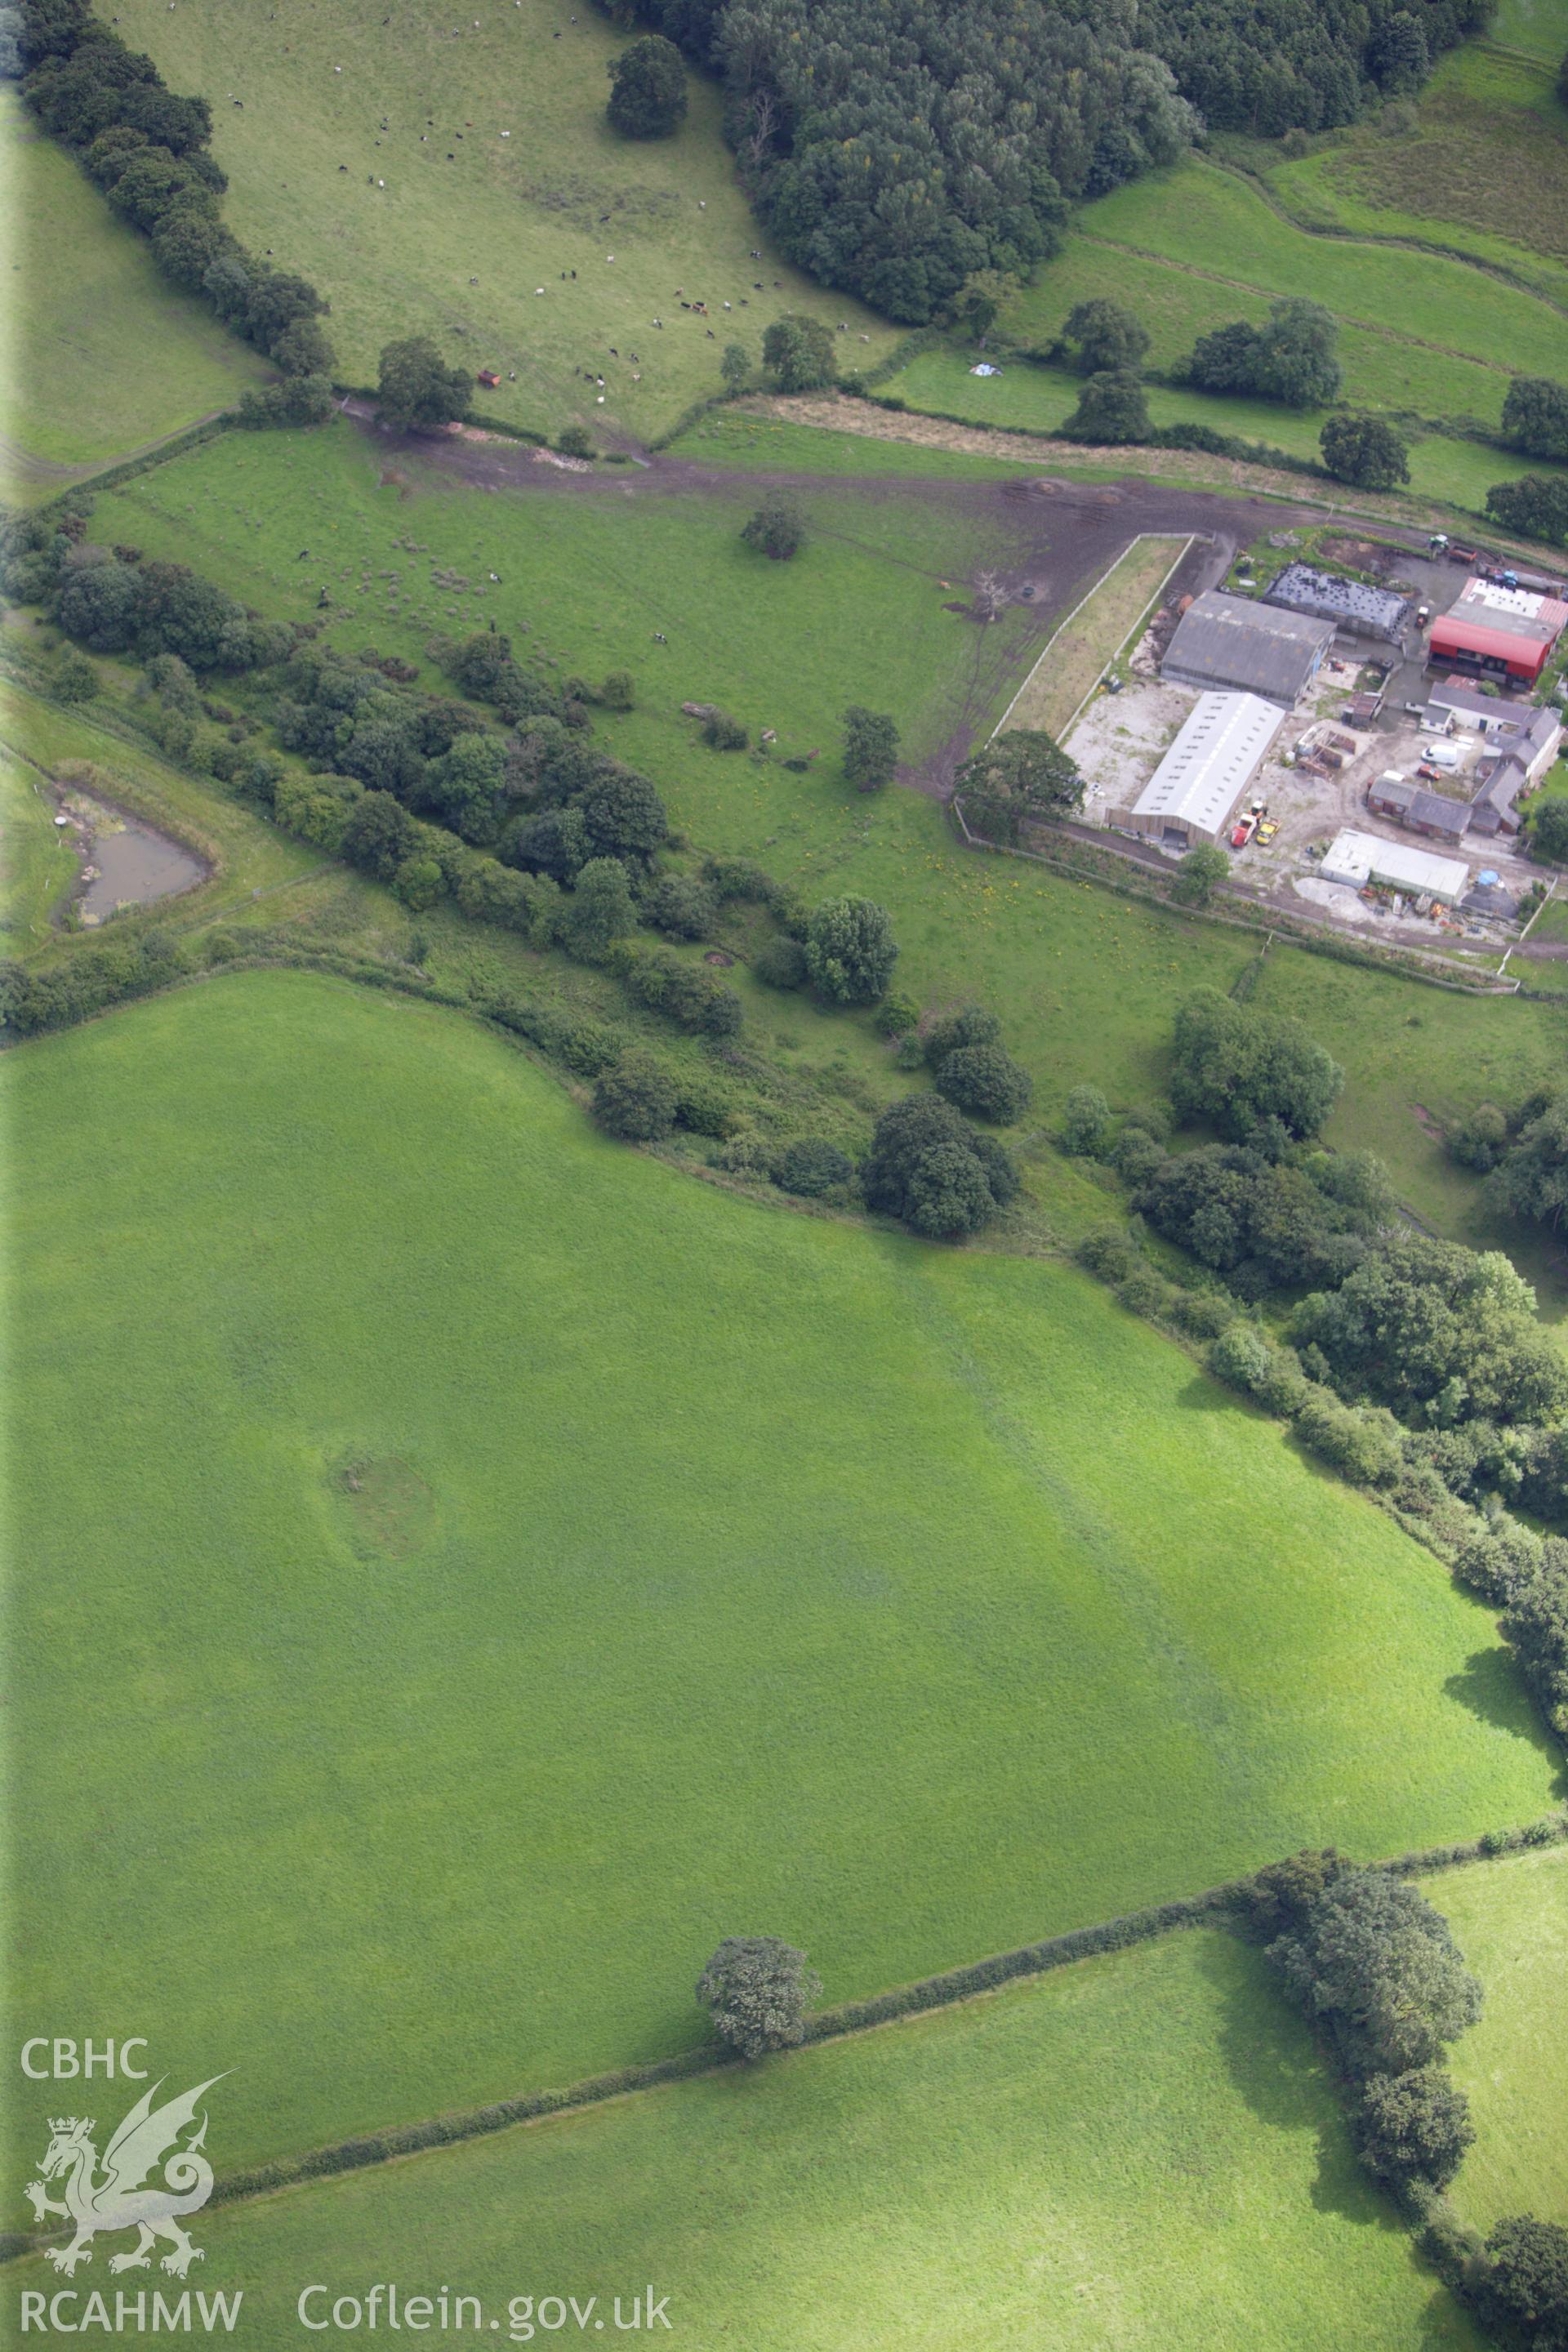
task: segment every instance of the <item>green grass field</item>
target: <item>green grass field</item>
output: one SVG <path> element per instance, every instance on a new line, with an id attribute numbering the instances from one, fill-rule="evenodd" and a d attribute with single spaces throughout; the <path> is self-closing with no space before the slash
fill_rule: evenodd
<path id="1" fill-rule="evenodd" d="M 940 344 L 917 355 L 888 383 L 910 410 L 1048 435 L 1057 432 L 1075 408 L 1081 381 L 1069 372 L 1017 360 L 1004 362 L 1002 374 L 986 380 L 973 377 L 973 352 Z M 1192 423 L 1316 461 L 1323 412 L 1297 413 L 1265 402 L 1233 400 L 1152 383 L 1145 388 L 1150 419 L 1156 427 Z M 1423 434 L 1410 445 L 1410 493 L 1481 511 L 1490 485 L 1541 467 L 1540 462 L 1446 434 Z M 1340 494 L 1355 506 L 1375 507 L 1381 500 L 1362 491 Z M 1303 494 L 1331 498 L 1331 485 L 1302 483 Z M 1455 370 L 1446 362 L 1441 373 L 1452 384 Z"/>
<path id="2" fill-rule="evenodd" d="M 1568 2034 L 1564 2031 L 1564 2001 L 1568 1980 L 1568 1851 L 1557 1846 L 1438 1875 L 1423 1889 L 1448 1919 L 1457 1941 L 1485 1988 L 1486 2008 L 1481 2021 L 1453 2048 L 1452 2074 L 1469 2096 L 1479 2137 L 1451 2192 L 1466 2219 L 1484 2231 L 1506 2214 L 1532 2213 L 1568 2225 Z"/>
<path id="3" fill-rule="evenodd" d="M 374 385 L 380 346 L 397 334 L 430 332 L 462 363 L 500 370 L 501 389 L 476 394 L 476 410 L 553 435 L 574 417 L 646 438 L 668 428 L 693 401 L 720 392 L 722 344 L 736 339 L 759 358 L 763 327 L 783 310 L 806 310 L 838 328 L 842 365 L 872 364 L 892 347 L 895 332 L 856 304 L 815 286 L 773 252 L 742 196 L 720 132 L 721 98 L 713 84 L 691 75 L 688 120 L 671 141 L 627 142 L 605 124 L 606 63 L 626 42 L 585 0 L 485 0 L 482 21 L 423 5 L 377 16 L 378 0 L 343 0 L 328 11 L 307 0 L 279 0 L 261 25 L 215 0 L 193 0 L 172 13 L 163 0 L 126 0 L 117 19 L 125 37 L 152 54 L 173 88 L 205 93 L 216 109 L 215 152 L 231 179 L 225 216 L 243 239 L 309 276 L 330 299 L 341 365 L 350 380 Z M 604 407 L 584 372 L 605 377 Z M 705 299 L 706 320 L 681 305 Z"/>
<path id="4" fill-rule="evenodd" d="M 1568 0 L 1501 0 L 1489 31 L 1492 45 L 1521 53 L 1554 67 L 1568 48 Z"/>
<path id="5" fill-rule="evenodd" d="M 1270 165 L 1267 184 L 1295 218 L 1304 224 L 1445 247 L 1516 276 L 1562 310 L 1568 298 L 1568 115 L 1555 96 L 1550 72 L 1485 46 L 1467 46 L 1443 59 L 1417 106 L 1414 127 L 1394 136 L 1376 124 L 1359 127 L 1300 159 Z"/>
<path id="6" fill-rule="evenodd" d="M 153 2036 L 161 2067 L 234 2068 L 226 2164 L 681 2048 L 700 2034 L 689 1986 L 722 1934 L 767 1929 L 800 1938 L 838 2000 L 1221 1878 L 1309 1842 L 1387 1852 L 1539 1813 L 1557 1772 L 1489 1621 L 1426 1555 L 1080 1276 L 1047 1262 L 954 1253 L 740 1202 L 609 1142 L 525 1059 L 458 1016 L 296 973 L 232 974 L 16 1052 L 2 1066 L 16 1153 L 12 1401 L 16 1540 L 30 1574 L 16 1601 L 10 1738 L 21 1779 L 14 1853 L 33 1962 L 11 1986 L 21 2013 Z"/>
<path id="7" fill-rule="evenodd" d="M 1178 338 L 1247 310 L 1231 299 L 1238 291 L 1270 299 L 1300 293 L 1326 302 L 1349 330 L 1359 327 L 1383 352 L 1381 362 L 1349 366 L 1349 396 L 1381 406 L 1421 408 L 1425 371 L 1443 366 L 1458 392 L 1432 413 L 1448 413 L 1469 404 L 1483 378 L 1492 378 L 1499 406 L 1510 370 L 1544 372 L 1562 362 L 1562 322 L 1554 313 L 1526 292 L 1443 256 L 1414 254 L 1353 240 L 1313 238 L 1272 211 L 1258 193 L 1235 173 L 1194 157 L 1165 173 L 1140 180 L 1083 209 L 1067 258 L 1082 251 L 1080 240 L 1115 265 L 1120 256 L 1147 257 L 1165 266 L 1167 299 L 1161 313 L 1149 317 L 1157 362 Z M 1044 339 L 1057 331 L 1067 307 L 1057 289 L 1064 271 L 1057 262 L 1041 268 L 1037 286 L 1015 299 L 1005 323 L 1021 339 Z M 1482 363 L 1481 372 L 1452 366 L 1455 360 Z"/>
<path id="8" fill-rule="evenodd" d="M 227 333 L 201 304 L 174 293 L 159 277 L 143 240 L 121 224 L 68 154 L 37 131 L 10 89 L 0 88 L 0 204 L 10 230 L 4 374 L 0 379 L 0 496 L 24 503 L 54 494 L 72 478 L 70 468 L 104 464 L 237 402 L 243 390 L 268 373 L 250 349 Z"/>
<path id="9" fill-rule="evenodd" d="M 1370 128 L 1289 165 L 1262 142 L 1247 145 L 1290 219 L 1241 174 L 1196 157 L 1081 209 L 1061 251 L 1005 311 L 1001 336 L 1024 348 L 1044 348 L 1079 300 L 1107 296 L 1130 307 L 1151 331 L 1150 364 L 1166 372 L 1183 363 L 1198 333 L 1236 316 L 1259 322 L 1281 295 L 1306 294 L 1339 317 L 1347 402 L 1405 417 L 1500 419 L 1510 372 L 1562 373 L 1563 310 L 1462 258 L 1374 241 L 1399 236 L 1458 245 L 1482 261 L 1521 265 L 1529 257 L 1485 232 L 1489 220 L 1531 221 L 1524 193 L 1568 182 L 1568 136 L 1561 110 L 1535 69 L 1468 48 L 1445 62 L 1422 108 L 1430 131 L 1396 142 Z M 972 378 L 973 351 L 940 345 L 917 356 L 886 383 L 913 408 L 1049 433 L 1067 417 L 1078 394 L 1070 374 L 1015 362 L 998 379 Z M 1195 423 L 1314 458 L 1323 416 L 1151 384 L 1147 394 L 1153 424 Z M 1480 510 L 1489 486 L 1529 469 L 1522 461 L 1477 444 L 1429 433 L 1414 440 L 1411 491 Z M 1467 238 L 1388 210 L 1401 188 L 1411 203 L 1412 174 L 1429 138 L 1431 171 L 1453 209 L 1478 223 Z M 1568 295 L 1568 273 L 1542 263 L 1560 302 Z M 1361 233 L 1335 237 L 1308 233 L 1314 221 Z M 1450 115 L 1467 126 L 1458 146 Z"/>
<path id="10" fill-rule="evenodd" d="M 1123 1107 L 1162 1088 L 1173 1006 L 1194 985 L 1230 987 L 1256 950 L 1245 937 L 1139 907 L 1020 865 L 984 865 L 959 850 L 940 808 L 923 796 L 896 791 L 869 801 L 845 787 L 836 760 L 837 713 L 853 698 L 896 713 L 910 758 L 928 756 L 959 728 L 994 724 L 1043 640 L 1019 607 L 984 636 L 943 606 L 973 564 L 1015 557 L 1017 527 L 960 493 L 1011 471 L 989 461 L 723 416 L 688 436 L 679 449 L 735 481 L 732 492 L 637 495 L 636 481 L 606 475 L 590 494 L 475 496 L 411 467 L 401 484 L 383 484 L 378 452 L 346 427 L 310 436 L 227 436 L 100 499 L 93 531 L 192 560 L 268 612 L 307 619 L 323 575 L 350 612 L 337 635 L 422 658 L 427 633 L 499 623 L 592 678 L 623 665 L 638 679 L 639 709 L 625 719 L 596 713 L 601 738 L 649 773 L 700 849 L 753 855 L 811 898 L 853 887 L 889 906 L 903 950 L 899 981 L 931 1003 L 984 992 L 1002 1014 L 1049 1118 L 1076 1083 L 1098 1082 Z M 1350 1080 L 1330 1131 L 1337 1142 L 1379 1150 L 1418 1213 L 1491 1247 L 1499 1234 L 1478 1221 L 1478 1191 L 1424 1128 L 1416 1105 L 1443 1120 L 1484 1096 L 1511 1102 L 1562 1065 L 1564 1017 L 1558 1007 L 1447 995 L 1276 946 L 1265 965 L 1259 998 L 1298 1013 L 1344 1063 Z M 805 552 L 786 566 L 752 560 L 737 541 L 748 468 L 803 473 L 808 454 L 825 479 L 805 500 L 816 529 Z M 683 698 L 719 700 L 754 728 L 777 727 L 782 752 L 824 751 L 810 776 L 708 750 L 678 710 Z M 843 1048 L 879 1092 L 888 1086 L 886 1059 L 868 1034 L 841 1024 Z M 488 592 L 445 603 L 429 587 L 431 566 L 464 572 Z M 758 994 L 766 1019 L 789 1034 L 797 1002 Z M 842 474 L 866 455 L 867 495 L 847 497 Z M 300 547 L 334 551 L 319 571 L 297 562 Z M 1531 1258 L 1532 1278 L 1552 1282 L 1551 1265 Z"/>
<path id="11" fill-rule="evenodd" d="M 7 952 L 17 956 L 35 950 L 51 937 L 50 919 L 65 898 L 78 870 L 78 860 L 54 827 L 54 803 L 46 796 L 38 772 L 7 743 L 0 739 L 0 837 L 5 848 L 0 868 L 0 928 Z"/>
<path id="12" fill-rule="evenodd" d="M 1296 2352 L 1308 2342 L 1359 2352 L 1478 2352 L 1480 2339 L 1358 2171 L 1321 2063 L 1256 1956 L 1224 1935 L 1204 1931 L 1088 1963 L 994 1998 L 884 2031 L 237 2209 L 203 2215 L 204 2287 L 245 2290 L 244 2340 L 263 2348 L 298 2343 L 297 2286 L 311 2280 L 363 2297 L 368 2281 L 397 2277 L 405 2296 L 442 2284 L 479 2297 L 484 2326 L 522 2296 L 594 2296 L 605 2324 L 649 2283 L 668 2302 L 672 2339 L 705 2352 Z M 50 2278 L 31 2262 L 16 2274 L 29 2288 Z"/>
<path id="13" fill-rule="evenodd" d="M 755 727 L 778 726 L 784 753 L 833 745 L 840 710 L 872 683 L 908 716 L 906 756 L 919 759 L 936 748 L 978 695 L 983 716 L 1006 698 L 1043 632 L 1031 613 L 1016 607 L 984 635 L 943 608 L 942 578 L 964 587 L 981 564 L 1023 557 L 1026 520 L 1007 528 L 989 500 L 979 509 L 958 493 L 981 472 L 906 494 L 846 496 L 841 483 L 803 492 L 811 550 L 789 564 L 772 564 L 743 546 L 739 536 L 752 504 L 742 478 L 697 496 L 642 489 L 635 475 L 603 472 L 593 489 L 484 496 L 414 458 L 399 459 L 397 482 L 387 485 L 378 447 L 346 425 L 307 436 L 232 436 L 140 478 L 98 501 L 93 530 L 117 537 L 134 521 L 150 553 L 175 550 L 268 609 L 302 619 L 314 614 L 323 581 L 335 599 L 330 634 L 349 650 L 369 642 L 423 664 L 431 630 L 455 634 L 495 621 L 593 677 L 629 661 L 647 705 L 668 713 L 684 699 L 721 699 Z M 748 797 L 756 787 L 747 761 L 719 760 L 724 778 Z M 473 584 L 455 594 L 434 575 L 457 571 Z"/>

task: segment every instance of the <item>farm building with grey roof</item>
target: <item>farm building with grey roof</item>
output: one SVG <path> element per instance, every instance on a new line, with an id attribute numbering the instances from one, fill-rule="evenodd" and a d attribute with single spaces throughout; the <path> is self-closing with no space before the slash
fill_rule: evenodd
<path id="1" fill-rule="evenodd" d="M 1301 562 L 1290 562 L 1280 572 L 1264 596 L 1264 604 L 1329 621 L 1350 635 L 1399 644 L 1413 615 L 1414 601 L 1407 595 L 1321 571 Z"/>
<path id="2" fill-rule="evenodd" d="M 1167 680 L 1206 689 L 1250 692 L 1289 709 L 1315 677 L 1335 633 L 1333 622 L 1259 604 L 1211 591 L 1195 598 L 1176 628 L 1161 667 Z"/>

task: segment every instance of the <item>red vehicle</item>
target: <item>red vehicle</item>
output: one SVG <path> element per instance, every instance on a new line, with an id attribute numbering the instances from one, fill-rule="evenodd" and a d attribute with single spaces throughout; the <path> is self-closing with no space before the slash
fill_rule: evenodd
<path id="1" fill-rule="evenodd" d="M 1417 776 L 1436 784 L 1441 784 L 1445 780 L 1444 772 L 1430 763 L 1424 762 L 1418 764 L 1416 771 Z"/>
<path id="2" fill-rule="evenodd" d="M 1236 823 L 1231 836 L 1231 847 L 1238 850 L 1245 847 L 1250 842 L 1258 822 L 1257 816 L 1250 813 Z"/>

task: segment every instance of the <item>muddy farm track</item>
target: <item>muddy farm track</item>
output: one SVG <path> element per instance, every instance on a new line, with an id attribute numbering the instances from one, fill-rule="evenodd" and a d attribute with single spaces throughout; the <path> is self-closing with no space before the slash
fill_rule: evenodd
<path id="1" fill-rule="evenodd" d="M 890 502 L 919 505 L 994 532 L 992 569 L 1009 605 L 1022 601 L 1032 626 L 1026 638 L 973 624 L 973 650 L 937 752 L 920 769 L 902 772 L 900 782 L 942 798 L 978 730 L 1000 705 L 1003 688 L 1020 679 L 1058 623 L 1139 533 L 1194 534 L 1195 542 L 1173 586 L 1176 593 L 1196 593 L 1224 577 L 1237 552 L 1266 530 L 1306 527 L 1322 519 L 1312 508 L 1132 478 L 1089 483 L 1049 475 L 965 481 L 910 475 L 828 476 L 794 469 L 738 471 L 668 455 L 637 456 L 626 470 L 570 467 L 531 446 L 464 435 L 447 438 L 394 436 L 376 425 L 368 405 L 351 402 L 348 411 L 396 466 L 399 458 L 492 493 L 629 501 L 696 496 L 752 507 L 763 493 L 791 493 L 815 502 L 814 535 L 857 545 L 856 512 Z M 1379 535 L 1417 545 L 1415 535 L 1389 528 Z"/>

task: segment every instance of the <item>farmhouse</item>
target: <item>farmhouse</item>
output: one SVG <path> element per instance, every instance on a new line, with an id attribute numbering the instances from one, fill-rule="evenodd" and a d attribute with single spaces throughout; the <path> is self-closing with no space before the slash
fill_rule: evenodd
<path id="1" fill-rule="evenodd" d="M 1528 725 L 1503 740 L 1499 748 L 1482 756 L 1484 781 L 1469 813 L 1472 829 L 1480 834 L 1518 835 L 1524 822 L 1517 804 L 1542 779 L 1556 755 L 1563 730 L 1553 711 L 1542 706 L 1530 713 Z"/>
<path id="2" fill-rule="evenodd" d="M 1415 610 L 1413 599 L 1395 591 L 1368 585 L 1292 561 L 1279 572 L 1262 600 L 1265 604 L 1329 621 L 1347 635 L 1400 644 Z"/>
<path id="3" fill-rule="evenodd" d="M 1332 621 L 1254 604 L 1211 591 L 1195 598 L 1174 632 L 1162 665 L 1162 675 L 1168 680 L 1208 689 L 1233 689 L 1289 708 L 1316 675 L 1335 633 Z"/>
<path id="4" fill-rule="evenodd" d="M 1368 787 L 1366 799 L 1369 809 L 1394 819 L 1410 830 L 1436 839 L 1455 842 L 1463 837 L 1470 820 L 1470 806 L 1427 790 L 1398 772 L 1385 772 Z"/>
<path id="5" fill-rule="evenodd" d="M 1417 896 L 1427 895 L 1449 904 L 1457 903 L 1468 883 L 1468 868 L 1464 861 L 1442 856 L 1350 829 L 1338 835 L 1325 855 L 1319 870 L 1324 879 L 1360 889 L 1371 880 Z"/>
<path id="6" fill-rule="evenodd" d="M 1471 672 L 1532 686 L 1537 684 L 1568 618 L 1568 604 L 1527 589 L 1509 589 L 1472 576 L 1450 611 L 1432 624 L 1428 662 L 1450 664 Z"/>
<path id="7" fill-rule="evenodd" d="M 1282 721 L 1279 709 L 1250 693 L 1202 695 L 1131 809 L 1111 812 L 1110 824 L 1165 845 L 1187 848 L 1200 843 L 1217 844 L 1225 837 L 1264 754 Z"/>
<path id="8" fill-rule="evenodd" d="M 1447 732 L 1457 726 L 1485 736 L 1512 734 L 1528 721 L 1530 706 L 1489 695 L 1461 678 L 1452 677 L 1427 688 L 1422 725 L 1428 732 Z"/>

